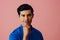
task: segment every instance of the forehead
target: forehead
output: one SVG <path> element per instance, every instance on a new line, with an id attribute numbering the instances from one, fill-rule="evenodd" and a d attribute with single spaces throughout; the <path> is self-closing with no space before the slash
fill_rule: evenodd
<path id="1" fill-rule="evenodd" d="M 26 14 L 32 14 L 31 10 L 24 10 L 20 12 L 20 16 L 22 14 L 28 15 Z"/>

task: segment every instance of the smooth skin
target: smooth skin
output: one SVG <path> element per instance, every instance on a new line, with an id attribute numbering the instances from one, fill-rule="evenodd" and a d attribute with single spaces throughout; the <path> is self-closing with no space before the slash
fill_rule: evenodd
<path id="1" fill-rule="evenodd" d="M 23 36 L 23 40 L 27 40 L 27 37 L 29 33 L 32 20 L 34 15 L 32 14 L 31 10 L 24 10 L 20 12 L 20 16 L 19 17 L 20 21 L 23 26 L 23 30 L 24 34 Z"/>

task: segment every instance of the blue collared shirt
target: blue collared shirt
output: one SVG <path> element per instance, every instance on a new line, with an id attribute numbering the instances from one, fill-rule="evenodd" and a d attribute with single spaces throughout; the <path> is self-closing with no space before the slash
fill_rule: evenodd
<path id="1" fill-rule="evenodd" d="M 21 24 L 19 27 L 12 32 L 9 36 L 9 40 L 23 40 L 23 33 L 24 35 L 23 30 L 23 26 Z M 28 40 L 43 40 L 43 36 L 42 36 L 41 32 L 31 26 L 31 30 L 28 36 Z"/>

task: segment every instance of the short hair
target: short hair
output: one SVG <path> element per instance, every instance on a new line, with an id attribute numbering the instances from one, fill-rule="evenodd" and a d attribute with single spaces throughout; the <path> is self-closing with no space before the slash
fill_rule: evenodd
<path id="1" fill-rule="evenodd" d="M 33 14 L 34 11 L 31 5 L 27 4 L 24 4 L 20 5 L 17 9 L 18 14 L 20 17 L 20 12 L 24 10 L 31 10 L 32 14 Z"/>

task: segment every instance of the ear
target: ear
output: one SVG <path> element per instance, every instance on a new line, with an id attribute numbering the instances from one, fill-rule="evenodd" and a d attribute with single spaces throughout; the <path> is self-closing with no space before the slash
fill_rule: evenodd
<path id="1" fill-rule="evenodd" d="M 17 16 L 20 18 L 20 15 Z"/>
<path id="2" fill-rule="evenodd" d="M 34 17 L 34 14 L 32 14 L 32 17 Z"/>
<path id="3" fill-rule="evenodd" d="M 20 23 L 20 16 L 18 16 L 18 20 Z"/>

